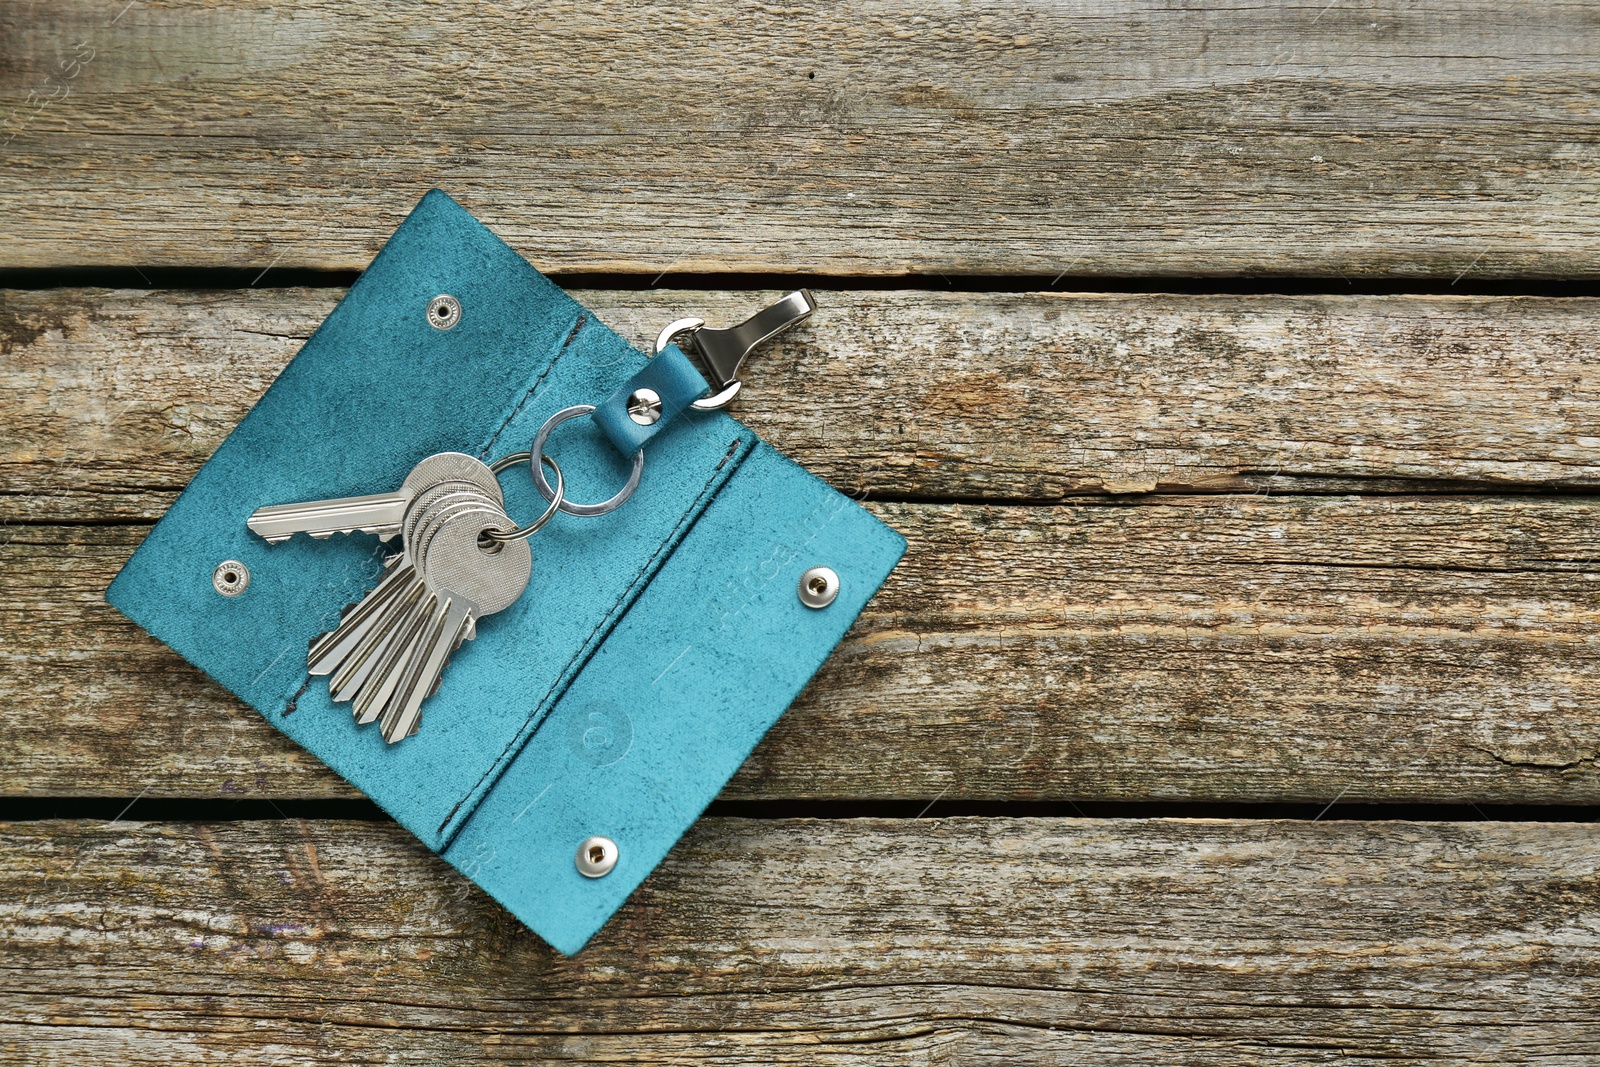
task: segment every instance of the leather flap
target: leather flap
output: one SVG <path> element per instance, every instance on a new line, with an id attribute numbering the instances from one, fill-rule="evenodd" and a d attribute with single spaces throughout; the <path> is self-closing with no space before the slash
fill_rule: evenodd
<path id="1" fill-rule="evenodd" d="M 571 686 L 443 855 L 561 952 L 578 951 L 637 887 L 709 804 L 834 648 L 905 551 L 905 540 L 856 505 L 762 443 L 697 521 L 684 542 Z M 615 868 L 601 879 L 585 878 L 574 864 L 578 846 L 593 834 L 612 839 L 619 850 Z M 808 608 L 797 594 L 802 573 L 814 566 L 828 566 L 840 576 L 838 597 L 824 609 Z"/>

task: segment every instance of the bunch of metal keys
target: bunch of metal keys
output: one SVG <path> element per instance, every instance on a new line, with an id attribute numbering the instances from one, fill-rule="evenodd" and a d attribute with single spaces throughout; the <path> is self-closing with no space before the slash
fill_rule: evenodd
<path id="1" fill-rule="evenodd" d="M 248 518 L 248 529 L 274 544 L 303 533 L 318 539 L 361 531 L 386 540 L 400 536 L 401 551 L 386 560 L 378 584 L 358 602 L 346 607 L 336 628 L 313 639 L 308 650 L 309 674 L 328 677 L 332 700 L 352 703 L 357 723 L 379 722 L 383 738 L 393 743 L 417 732 L 423 703 L 435 692 L 452 653 L 476 635 L 476 621 L 515 604 L 530 581 L 532 556 L 526 541 L 560 511 L 579 518 L 605 515 L 627 502 L 639 483 L 644 463 L 644 448 L 633 447 L 628 481 L 612 498 L 588 505 L 565 500 L 561 469 L 543 450 L 551 432 L 565 422 L 595 413 L 596 406 L 582 403 L 555 412 L 538 428 L 530 450 L 507 456 L 490 465 L 464 453 L 440 452 L 418 462 L 396 492 L 259 508 Z M 736 326 L 713 330 L 694 317 L 671 322 L 658 336 L 652 355 L 659 356 L 679 335 L 686 335 L 711 372 L 712 395 L 687 404 L 698 411 L 724 408 L 740 390 L 739 367 L 750 351 L 811 314 L 815 306 L 807 290 L 798 290 Z M 518 528 L 506 513 L 497 474 L 525 462 L 548 507 L 531 525 Z M 627 396 L 627 417 L 640 427 L 657 427 L 663 418 L 663 399 L 653 388 L 624 386 L 615 396 Z M 545 478 L 544 466 L 556 474 L 553 488 Z"/>
<path id="2" fill-rule="evenodd" d="M 551 507 L 532 525 L 519 529 L 506 513 L 497 471 L 530 458 L 526 452 L 507 457 L 492 467 L 469 455 L 446 451 L 421 460 L 396 492 L 259 508 L 248 519 L 248 528 L 273 544 L 303 532 L 317 539 L 356 532 L 375 534 L 384 541 L 400 536 L 400 551 L 386 560 L 379 582 L 362 600 L 345 608 L 337 628 L 312 640 L 308 654 L 309 673 L 329 677 L 330 692 L 335 702 L 351 702 L 357 723 L 379 722 L 384 740 L 395 742 L 417 732 L 423 702 L 435 692 L 449 658 L 462 643 L 475 637 L 477 620 L 506 609 L 521 596 L 531 577 L 532 557 L 526 538 L 545 524 L 561 505 L 564 487 L 559 469 L 549 457 L 541 457 L 557 476 Z"/>

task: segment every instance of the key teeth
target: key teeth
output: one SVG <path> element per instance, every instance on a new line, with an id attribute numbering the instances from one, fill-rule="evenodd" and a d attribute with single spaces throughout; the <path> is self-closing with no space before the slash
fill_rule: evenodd
<path id="1" fill-rule="evenodd" d="M 423 704 L 437 693 L 452 655 L 466 642 L 476 638 L 476 608 L 455 594 L 433 592 L 404 553 L 388 558 L 383 579 L 357 603 L 346 607 L 340 627 L 313 641 L 308 654 L 315 673 L 330 674 L 330 693 L 336 702 L 352 701 L 352 715 L 359 726 L 380 720 L 379 733 L 389 745 L 418 733 Z"/>
<path id="2" fill-rule="evenodd" d="M 349 701 L 363 689 L 368 676 L 384 657 L 392 632 L 390 624 L 404 620 L 420 594 L 419 582 L 413 569 L 407 564 L 395 565 L 392 560 L 377 586 L 363 597 L 335 629 L 317 640 L 308 650 L 308 671 L 315 675 L 331 675 L 329 682 L 330 696 L 336 702 Z"/>
<path id="3" fill-rule="evenodd" d="M 419 583 L 408 590 L 398 610 L 394 612 L 372 650 L 375 668 L 360 682 L 354 695 L 358 723 L 364 724 L 376 720 L 390 706 L 395 692 L 404 680 L 403 672 L 421 628 L 432 611 L 433 596 Z"/>
<path id="4" fill-rule="evenodd" d="M 423 705 L 438 687 L 451 654 L 460 642 L 461 635 L 473 615 L 471 603 L 458 595 L 442 591 L 430 605 L 425 620 L 410 645 L 400 686 L 392 695 L 385 709 L 380 729 L 386 741 L 394 743 L 417 732 Z"/>
<path id="5" fill-rule="evenodd" d="M 379 732 L 387 743 L 394 744 L 418 733 L 423 704 L 437 693 L 452 656 L 465 642 L 476 638 L 476 611 L 463 599 L 449 594 L 435 595 L 404 554 L 388 557 L 381 580 L 359 600 L 342 608 L 340 624 L 308 644 L 308 671 L 329 677 L 330 695 L 335 702 L 351 702 L 352 715 L 359 726 L 381 720 Z M 412 697 L 425 686 L 420 698 Z"/>
<path id="6" fill-rule="evenodd" d="M 389 541 L 399 535 L 401 529 L 397 524 L 383 526 L 357 527 L 337 530 L 307 531 L 271 536 L 261 535 L 268 545 L 276 545 L 290 541 L 298 534 L 302 533 L 314 540 L 325 541 L 337 536 L 346 536 L 359 533 L 375 535 L 380 541 Z"/>

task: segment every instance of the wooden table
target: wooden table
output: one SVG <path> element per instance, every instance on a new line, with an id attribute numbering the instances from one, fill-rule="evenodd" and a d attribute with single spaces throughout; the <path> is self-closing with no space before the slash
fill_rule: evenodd
<path id="1" fill-rule="evenodd" d="M 384 4 L 13 0 L 0 9 L 0 614 L 0 836 L 0 1058 L 7 1064 L 368 1063 L 979 1064 L 1600 1063 L 1600 208 L 1600 18 L 1590 4 L 1326 2 L 1263 8 L 1189 3 L 729 5 Z M 269 725 L 105 606 L 102 589 L 185 482 L 257 398 L 421 194 L 440 185 L 637 343 L 682 313 L 727 322 L 773 292 L 808 283 L 824 311 L 761 357 L 738 414 L 766 438 L 907 534 L 911 552 L 827 666 L 698 826 L 587 951 L 564 960 Z"/>

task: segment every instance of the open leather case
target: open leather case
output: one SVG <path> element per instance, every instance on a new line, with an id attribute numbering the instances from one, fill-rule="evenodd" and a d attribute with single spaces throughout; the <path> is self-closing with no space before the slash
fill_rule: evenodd
<path id="1" fill-rule="evenodd" d="M 721 412 L 694 412 L 651 440 L 638 492 L 616 513 L 595 520 L 559 517 L 533 539 L 533 579 L 515 605 L 478 623 L 476 638 L 455 653 L 416 735 L 389 745 L 307 675 L 306 646 L 374 585 L 387 547 L 362 534 L 268 544 L 245 527 L 257 506 L 393 490 L 422 456 L 452 450 L 488 458 L 523 449 L 552 411 L 608 396 L 647 360 L 440 191 L 426 196 L 259 402 L 199 472 L 110 586 L 106 599 L 327 763 L 563 953 L 575 953 L 594 935 L 696 819 L 822 663 L 904 553 L 904 539 Z M 626 477 L 627 461 L 585 419 L 562 431 L 561 462 L 569 485 L 608 489 Z M 801 573 L 821 564 L 839 575 L 837 599 L 819 611 L 796 596 Z M 574 865 L 579 843 L 597 834 L 616 842 L 616 865 L 602 877 L 587 877 Z M 545 507 L 524 469 L 502 476 L 508 513 L 525 519 Z M 251 577 L 239 596 L 220 596 L 212 572 L 225 559 L 240 562 Z M 424 311 L 439 293 L 459 299 L 461 320 L 448 331 L 430 325 Z"/>

